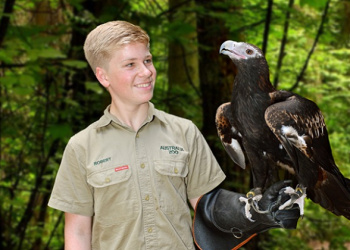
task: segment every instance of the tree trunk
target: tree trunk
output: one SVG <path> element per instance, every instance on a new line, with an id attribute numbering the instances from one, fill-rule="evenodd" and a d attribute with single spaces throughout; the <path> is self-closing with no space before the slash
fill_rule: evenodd
<path id="1" fill-rule="evenodd" d="M 227 189 L 230 189 L 239 192 L 247 192 L 249 189 L 249 169 L 244 170 L 234 164 L 227 154 L 219 141 L 216 129 L 215 121 L 216 109 L 222 104 L 230 101 L 235 73 L 236 70 L 234 65 L 227 57 L 219 55 L 219 49 L 222 43 L 227 40 L 235 40 L 241 34 L 229 35 L 229 30 L 225 27 L 225 23 L 222 19 L 214 18 L 213 15 L 207 15 L 212 11 L 218 13 L 227 11 L 227 9 L 238 7 L 239 3 L 235 2 L 234 6 L 213 5 L 216 3 L 225 3 L 225 1 L 215 0 L 216 1 L 196 0 L 198 7 L 204 11 L 198 13 L 197 20 L 198 41 L 199 43 L 200 88 L 202 96 L 203 122 L 202 132 L 222 168 L 226 175 L 226 179 L 222 186 Z M 257 240 L 252 240 L 249 244 L 245 245 L 245 249 L 257 249 Z M 222 6 L 220 8 L 215 6 Z"/>
<path id="2" fill-rule="evenodd" d="M 203 123 L 202 132 L 206 138 L 208 143 L 223 169 L 227 170 L 223 161 L 226 157 L 226 153 L 220 144 L 215 125 L 215 116 L 217 108 L 222 104 L 230 101 L 232 86 L 234 75 L 233 63 L 231 63 L 224 57 L 219 54 L 219 49 L 222 43 L 227 40 L 229 32 L 223 20 L 216 18 L 207 14 L 211 11 L 221 12 L 226 10 L 214 7 L 213 3 L 222 2 L 224 1 L 213 1 L 197 0 L 196 4 L 202 11 L 197 14 L 197 30 L 199 47 L 200 87 L 202 99 L 202 103 Z"/>
<path id="3" fill-rule="evenodd" d="M 191 118 L 191 114 L 188 113 L 188 106 L 197 102 L 199 98 L 198 93 L 199 80 L 198 65 L 198 53 L 196 43 L 196 34 L 195 30 L 196 24 L 196 20 L 195 13 L 191 12 L 187 12 L 188 8 L 193 7 L 194 2 L 192 1 L 186 2 L 183 6 L 183 0 L 169 0 L 169 8 L 171 11 L 169 17 L 169 23 L 176 24 L 174 28 L 174 34 L 181 33 L 180 37 L 176 35 L 170 38 L 168 54 L 168 95 L 167 100 L 170 113 L 184 117 Z M 185 32 L 185 35 L 181 32 L 184 28 L 183 24 L 193 26 L 193 32 Z"/>

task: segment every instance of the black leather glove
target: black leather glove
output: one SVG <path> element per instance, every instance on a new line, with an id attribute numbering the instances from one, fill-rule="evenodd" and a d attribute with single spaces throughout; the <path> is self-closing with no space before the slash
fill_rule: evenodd
<path id="1" fill-rule="evenodd" d="M 195 242 L 200 249 L 207 250 L 214 250 L 219 249 L 223 250 L 237 248 L 241 246 L 247 242 L 258 233 L 263 232 L 272 228 L 278 228 L 295 229 L 300 215 L 299 207 L 295 204 L 291 207 L 279 211 L 279 206 L 290 199 L 290 195 L 283 192 L 290 182 L 286 181 L 282 181 L 273 185 L 267 189 L 258 203 L 259 209 L 262 213 L 257 212 L 253 209 L 250 209 L 251 219 L 247 218 L 245 203 L 240 201 L 240 198 L 245 197 L 245 195 L 222 189 L 216 189 L 205 195 L 198 201 L 193 222 L 193 234 Z"/>

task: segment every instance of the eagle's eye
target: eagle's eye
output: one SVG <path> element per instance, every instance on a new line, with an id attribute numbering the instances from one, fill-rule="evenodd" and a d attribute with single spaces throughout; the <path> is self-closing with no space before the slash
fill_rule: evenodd
<path id="1" fill-rule="evenodd" d="M 246 52 L 248 55 L 252 55 L 253 54 L 253 50 L 249 49 L 247 49 Z"/>

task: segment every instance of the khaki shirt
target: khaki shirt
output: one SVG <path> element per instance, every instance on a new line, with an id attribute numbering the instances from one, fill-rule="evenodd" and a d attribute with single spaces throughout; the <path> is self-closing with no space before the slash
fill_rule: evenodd
<path id="1" fill-rule="evenodd" d="M 93 216 L 92 239 L 92 249 L 114 249 L 194 249 L 191 231 L 192 224 L 190 210 L 187 201 L 205 194 L 220 184 L 225 177 L 207 144 L 197 127 L 191 121 L 156 110 L 151 102 L 148 117 L 141 128 L 136 132 L 124 125 L 106 109 L 103 116 L 97 121 L 71 138 L 65 149 L 49 203 L 50 207 L 66 212 L 88 216 Z"/>

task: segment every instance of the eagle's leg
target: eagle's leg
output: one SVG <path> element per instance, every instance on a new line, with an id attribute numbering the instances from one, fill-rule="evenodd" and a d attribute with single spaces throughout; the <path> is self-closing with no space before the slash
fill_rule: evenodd
<path id="1" fill-rule="evenodd" d="M 251 219 L 252 216 L 250 210 L 252 207 L 254 211 L 260 214 L 264 214 L 269 212 L 270 211 L 260 209 L 258 203 L 261 199 L 262 197 L 262 193 L 261 188 L 252 188 L 246 195 L 246 197 L 241 197 L 239 200 L 244 203 L 245 203 L 245 214 L 248 219 L 253 222 L 255 221 Z"/>
<path id="2" fill-rule="evenodd" d="M 258 159 L 258 156 L 254 154 L 250 157 L 251 161 L 252 171 L 253 182 L 254 188 L 253 188 L 247 193 L 245 198 L 243 197 L 241 198 L 241 202 L 246 202 L 245 209 L 246 216 L 248 219 L 251 215 L 250 209 L 253 208 L 254 211 L 258 213 L 263 214 L 267 212 L 262 210 L 259 207 L 258 203 L 262 197 L 263 188 L 265 185 L 265 180 L 267 179 L 266 168 L 266 163 L 262 161 L 262 164 L 258 165 L 252 162 L 252 159 Z M 253 166 L 259 166 L 254 168 Z"/>
<path id="3" fill-rule="evenodd" d="M 300 184 L 299 183 L 295 189 L 291 188 L 293 187 L 288 186 L 282 189 L 280 192 L 288 195 L 289 196 L 282 196 L 286 199 L 283 200 L 277 200 L 276 203 L 283 204 L 279 206 L 279 210 L 287 210 L 292 209 L 294 204 L 298 204 L 300 211 L 300 216 L 303 217 L 304 213 L 304 203 L 306 196 L 306 187 Z M 268 210 L 263 210 L 259 208 L 258 202 L 261 200 L 262 196 L 261 188 L 254 188 L 247 193 L 246 198 L 241 196 L 240 201 L 245 203 L 245 214 L 248 219 L 252 221 L 251 218 L 251 214 L 250 209 L 252 208 L 257 213 L 261 214 L 265 214 L 269 212 Z M 290 197 L 287 200 L 286 197 Z"/>
<path id="4" fill-rule="evenodd" d="M 299 184 L 294 190 L 291 186 L 290 188 L 291 181 L 284 181 L 284 187 L 278 191 L 279 196 L 274 199 L 270 200 L 271 204 L 266 204 L 263 200 L 267 191 L 263 195 L 260 188 L 253 189 L 247 193 L 246 197 L 240 197 L 239 201 L 246 204 L 244 208 L 246 218 L 252 222 L 255 222 L 252 217 L 252 214 L 267 214 L 271 213 L 271 206 L 276 206 L 276 210 L 292 210 L 299 209 L 299 215 L 302 216 L 304 212 L 304 199 L 306 196 L 306 188 Z M 268 190 L 277 185 L 274 184 L 268 188 Z M 251 212 L 251 207 L 253 209 Z"/>
<path id="5" fill-rule="evenodd" d="M 250 161 L 251 168 L 252 172 L 253 184 L 254 188 L 252 188 L 246 195 L 248 204 L 250 206 L 246 205 L 247 209 L 253 208 L 255 212 L 262 214 L 268 212 L 259 208 L 258 203 L 262 196 L 262 194 L 269 185 L 271 181 L 269 174 L 269 165 L 268 160 L 266 156 L 266 153 L 256 149 L 249 146 L 251 145 L 245 145 L 246 149 L 248 146 L 247 154 Z"/>
<path id="6" fill-rule="evenodd" d="M 304 203 L 306 196 L 306 187 L 300 184 L 298 184 L 295 189 L 294 189 L 290 187 L 285 188 L 284 193 L 289 194 L 290 198 L 290 199 L 284 202 L 279 208 L 281 210 L 290 208 L 294 205 L 292 204 L 296 204 L 299 206 L 300 210 L 300 216 L 303 217 L 304 213 Z"/>

